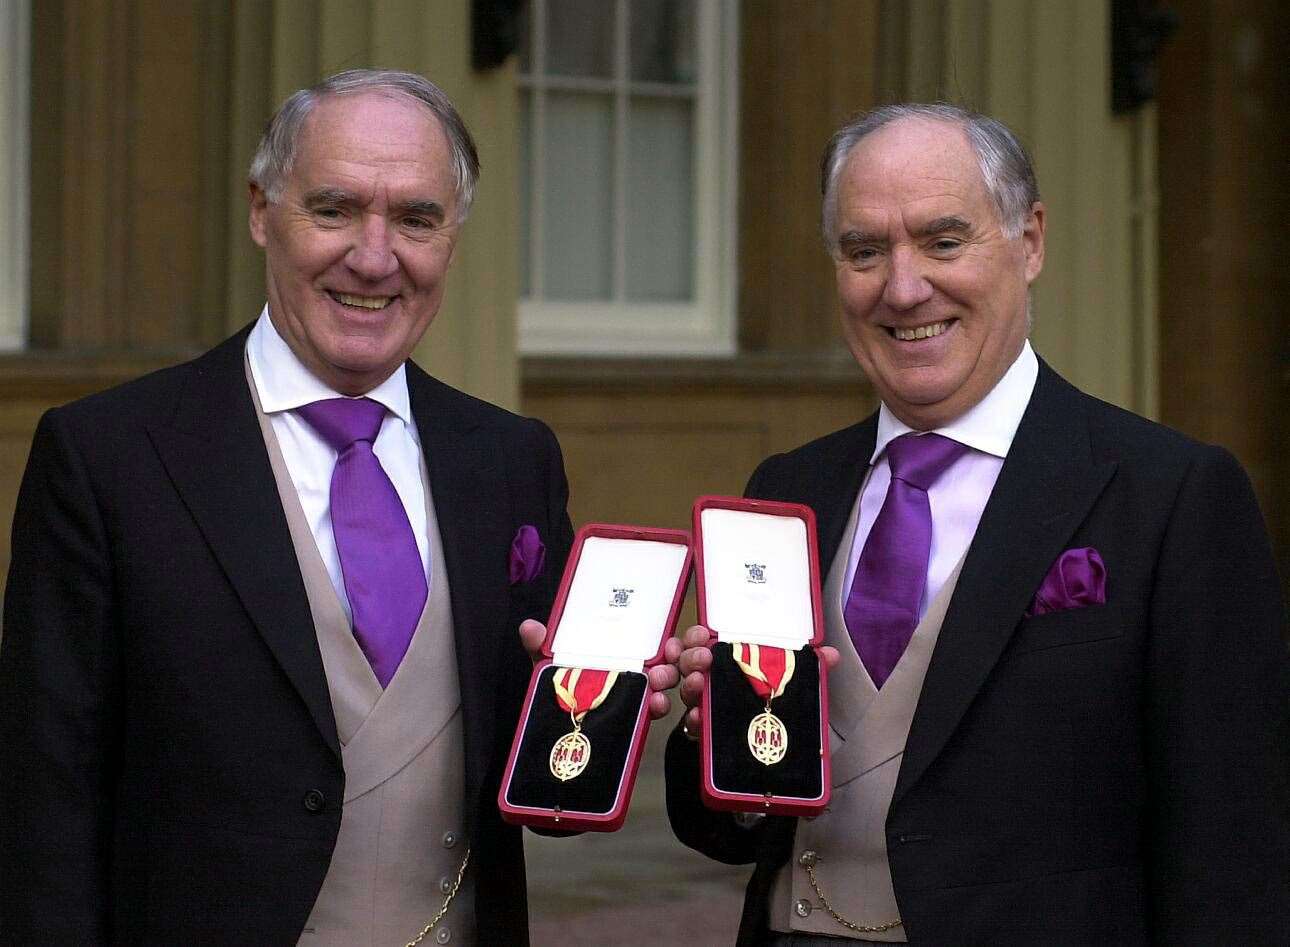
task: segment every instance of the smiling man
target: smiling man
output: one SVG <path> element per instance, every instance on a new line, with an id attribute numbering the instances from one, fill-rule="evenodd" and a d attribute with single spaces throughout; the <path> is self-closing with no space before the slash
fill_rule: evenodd
<path id="1" fill-rule="evenodd" d="M 525 869 L 518 830 L 501 823 L 494 800 L 530 667 L 517 627 L 547 614 L 571 541 L 561 454 L 549 429 L 446 387 L 406 360 L 436 316 L 479 170 L 474 143 L 456 111 L 436 85 L 410 73 L 348 71 L 292 96 L 269 124 L 250 169 L 250 235 L 265 250 L 268 304 L 256 323 L 197 360 L 50 412 L 40 423 L 18 504 L 0 659 L 0 941 L 10 943 L 386 945 L 411 942 L 511 944 L 526 942 Z"/>
<path id="2" fill-rule="evenodd" d="M 1029 344 L 1029 288 L 1042 269 L 1046 215 L 1028 156 L 1001 123 L 946 105 L 878 108 L 839 130 L 823 160 L 823 229 L 834 262 L 846 343 L 882 401 L 879 412 L 861 423 L 763 463 L 748 482 L 748 496 L 809 504 L 816 511 L 826 626 L 833 792 L 830 808 L 815 820 L 733 817 L 704 810 L 698 800 L 697 710 L 712 659 L 707 628 L 689 628 L 678 663 L 688 712 L 668 746 L 668 810 L 681 840 L 723 862 L 755 862 L 740 930 L 740 944 L 821 945 L 846 941 L 945 944 L 1280 944 L 1290 928 L 1290 682 L 1281 598 L 1264 527 L 1247 479 L 1231 456 L 1080 393 L 1039 360 Z"/>

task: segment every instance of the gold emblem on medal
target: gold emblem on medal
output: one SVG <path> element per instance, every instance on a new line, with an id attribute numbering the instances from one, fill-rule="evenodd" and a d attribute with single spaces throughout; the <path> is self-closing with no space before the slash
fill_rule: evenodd
<path id="1" fill-rule="evenodd" d="M 564 735 L 554 745 L 549 756 L 549 765 L 552 775 L 563 782 L 577 777 L 586 769 L 590 756 L 590 741 L 579 729 Z"/>
<path id="2" fill-rule="evenodd" d="M 788 743 L 788 735 L 785 727 L 781 720 L 768 710 L 753 718 L 749 725 L 747 733 L 747 742 L 752 755 L 761 763 L 768 766 L 776 764 L 784 758 Z"/>

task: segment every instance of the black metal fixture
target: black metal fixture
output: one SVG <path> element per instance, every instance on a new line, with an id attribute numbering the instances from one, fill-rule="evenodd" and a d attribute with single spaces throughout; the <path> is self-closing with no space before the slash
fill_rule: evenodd
<path id="1" fill-rule="evenodd" d="M 526 0 L 472 0 L 471 16 L 472 30 L 472 65 L 477 71 L 499 67 L 517 48 L 519 36 L 519 26 L 521 14 L 526 5 Z"/>
<path id="2" fill-rule="evenodd" d="M 1157 73 L 1155 60 L 1163 44 L 1176 30 L 1179 24 L 1179 17 L 1173 10 L 1159 7 L 1155 0 L 1111 0 L 1112 61 L 1111 102 L 1113 114 L 1127 114 L 1155 97 Z"/>

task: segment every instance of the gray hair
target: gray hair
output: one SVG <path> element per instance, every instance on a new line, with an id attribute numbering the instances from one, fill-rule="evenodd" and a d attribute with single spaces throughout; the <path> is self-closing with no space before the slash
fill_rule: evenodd
<path id="1" fill-rule="evenodd" d="M 249 169 L 249 180 L 261 188 L 270 202 L 277 202 L 291 172 L 301 130 L 312 111 L 324 97 L 371 91 L 407 96 L 424 105 L 438 120 L 448 140 L 454 166 L 458 224 L 466 219 L 472 202 L 480 168 L 478 154 L 473 138 L 461 117 L 443 91 L 432 82 L 415 73 L 392 70 L 353 69 L 336 74 L 311 87 L 297 91 L 286 100 L 266 126 Z"/>
<path id="2" fill-rule="evenodd" d="M 837 182 L 848 156 L 862 139 L 886 125 L 902 119 L 915 118 L 952 124 L 963 128 L 976 157 L 985 184 L 998 209 L 1002 231 L 1007 238 L 1019 237 L 1033 205 L 1040 197 L 1031 157 L 1012 131 L 996 119 L 948 103 L 884 105 L 858 115 L 837 131 L 826 148 L 821 163 L 821 187 L 823 196 L 822 229 L 826 246 L 831 254 L 836 253 Z"/>

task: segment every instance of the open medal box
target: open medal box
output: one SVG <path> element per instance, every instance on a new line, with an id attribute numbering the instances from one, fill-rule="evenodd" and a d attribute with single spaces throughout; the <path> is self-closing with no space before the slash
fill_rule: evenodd
<path id="1" fill-rule="evenodd" d="M 673 632 L 686 589 L 691 565 L 690 537 L 685 531 L 593 524 L 579 530 L 554 603 L 543 648 L 544 659 L 534 668 L 497 800 L 503 817 L 508 822 L 568 830 L 616 831 L 624 822 L 649 725 L 647 669 L 663 661 L 663 645 Z"/>
<path id="2" fill-rule="evenodd" d="M 702 708 L 702 798 L 709 808 L 799 816 L 817 815 L 829 802 L 830 788 L 826 666 L 817 649 L 824 639 L 814 511 L 803 505 L 708 495 L 695 501 L 693 512 L 698 618 L 716 637 Z"/>

